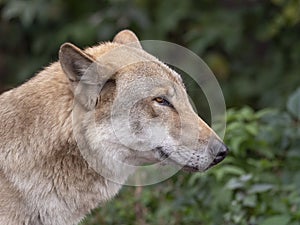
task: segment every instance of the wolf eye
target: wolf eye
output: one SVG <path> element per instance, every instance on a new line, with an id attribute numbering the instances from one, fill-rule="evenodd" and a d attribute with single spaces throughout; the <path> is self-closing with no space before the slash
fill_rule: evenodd
<path id="1" fill-rule="evenodd" d="M 172 107 L 173 109 L 173 105 L 168 101 L 162 97 L 157 97 L 153 99 L 155 100 L 153 101 L 155 101 L 160 104 L 166 106 Z"/>

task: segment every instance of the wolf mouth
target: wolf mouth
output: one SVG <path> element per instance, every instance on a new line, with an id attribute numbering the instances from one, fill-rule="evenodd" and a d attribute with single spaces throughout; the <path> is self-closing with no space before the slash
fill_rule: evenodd
<path id="1" fill-rule="evenodd" d="M 172 163 L 176 165 L 177 165 L 181 166 L 184 171 L 187 172 L 199 172 L 199 168 L 195 166 L 191 166 L 186 164 L 187 165 L 183 165 L 172 159 L 170 157 L 171 154 L 165 151 L 164 151 L 163 147 L 157 147 L 156 150 L 158 151 L 159 155 L 161 161 L 166 160 L 167 160 Z"/>
<path id="2" fill-rule="evenodd" d="M 170 154 L 164 151 L 163 148 L 164 147 L 156 147 L 156 149 L 158 152 L 161 160 L 164 160 L 169 158 Z"/>
<path id="3" fill-rule="evenodd" d="M 217 155 L 213 161 L 204 170 L 202 170 L 198 167 L 194 165 L 184 164 L 184 165 L 171 158 L 171 153 L 166 151 L 163 147 L 156 147 L 155 150 L 159 153 L 159 157 L 160 161 L 166 161 L 171 163 L 177 165 L 181 166 L 184 171 L 189 172 L 194 172 L 205 171 L 216 165 L 224 159 L 227 154 L 227 151 L 221 154 Z"/>
<path id="4" fill-rule="evenodd" d="M 199 172 L 199 171 L 198 167 L 194 166 L 189 166 L 187 165 L 182 168 L 184 170 L 182 171 L 189 172 Z"/>

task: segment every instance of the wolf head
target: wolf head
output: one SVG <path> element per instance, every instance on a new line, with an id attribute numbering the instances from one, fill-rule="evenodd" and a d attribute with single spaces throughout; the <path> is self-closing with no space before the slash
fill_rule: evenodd
<path id="1" fill-rule="evenodd" d="M 228 149 L 216 134 L 194 111 L 189 101 L 188 96 L 180 75 L 153 56 L 143 50 L 136 35 L 127 29 L 116 35 L 113 41 L 89 48 L 84 51 L 71 44 L 67 43 L 61 46 L 59 56 L 61 66 L 70 83 L 70 87 L 74 95 L 73 124 L 74 131 L 81 153 L 89 164 L 98 171 L 113 174 L 117 168 L 122 168 L 121 164 L 138 166 L 147 163 L 165 162 L 178 165 L 188 171 L 204 171 L 223 160 L 227 154 Z"/>

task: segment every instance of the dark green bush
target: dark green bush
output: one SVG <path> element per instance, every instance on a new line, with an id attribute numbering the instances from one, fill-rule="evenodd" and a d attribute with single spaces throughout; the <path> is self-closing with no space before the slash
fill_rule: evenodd
<path id="1" fill-rule="evenodd" d="M 221 83 L 228 106 L 240 106 L 247 104 L 259 109 L 268 106 L 283 107 L 285 98 L 300 84 L 300 42 L 300 0 L 282 0 L 260 1 L 248 0 L 242 1 L 218 0 L 134 0 L 130 1 L 116 0 L 87 0 L 83 2 L 78 0 L 1 0 L 0 8 L 0 89 L 22 82 L 44 66 L 57 59 L 57 53 L 60 45 L 67 41 L 72 42 L 82 47 L 93 45 L 100 41 L 110 40 L 117 31 L 126 28 L 133 29 L 141 39 L 156 39 L 174 42 L 187 47 L 192 50 L 207 62 Z M 195 91 L 199 87 L 191 86 Z"/>

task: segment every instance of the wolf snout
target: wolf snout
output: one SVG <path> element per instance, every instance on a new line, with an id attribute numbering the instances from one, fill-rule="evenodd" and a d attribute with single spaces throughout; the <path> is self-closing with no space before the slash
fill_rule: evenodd
<path id="1" fill-rule="evenodd" d="M 215 155 L 213 161 L 209 167 L 211 167 L 219 163 L 224 160 L 227 155 L 229 150 L 227 146 L 221 141 L 217 139 L 215 139 L 212 143 L 211 150 L 212 148 L 212 153 Z"/>

